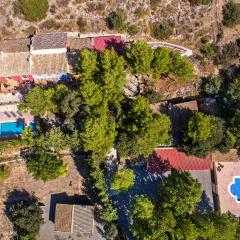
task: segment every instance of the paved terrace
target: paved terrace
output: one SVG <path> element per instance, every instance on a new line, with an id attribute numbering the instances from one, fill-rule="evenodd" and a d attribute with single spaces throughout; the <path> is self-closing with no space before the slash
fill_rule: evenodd
<path id="1" fill-rule="evenodd" d="M 34 119 L 34 117 L 30 114 L 21 113 L 18 111 L 7 111 L 3 112 L 0 112 L 0 123 L 7 122 L 15 122 L 21 120 L 25 120 L 25 124 L 26 122 L 27 124 L 33 121 Z"/>

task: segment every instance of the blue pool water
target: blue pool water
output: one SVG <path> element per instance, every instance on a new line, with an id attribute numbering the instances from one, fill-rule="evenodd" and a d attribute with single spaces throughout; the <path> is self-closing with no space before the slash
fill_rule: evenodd
<path id="1" fill-rule="evenodd" d="M 0 136 L 9 136 L 17 134 L 21 134 L 23 132 L 24 128 L 24 121 L 19 121 L 15 122 L 10 122 L 0 123 Z M 35 123 L 30 123 L 29 127 L 34 131 L 36 131 L 37 130 L 36 125 Z"/>
<path id="2" fill-rule="evenodd" d="M 240 200 L 240 178 L 238 177 L 234 177 L 234 181 L 235 180 L 230 187 L 230 191 L 232 195 L 236 197 L 237 202 L 239 202 Z"/>

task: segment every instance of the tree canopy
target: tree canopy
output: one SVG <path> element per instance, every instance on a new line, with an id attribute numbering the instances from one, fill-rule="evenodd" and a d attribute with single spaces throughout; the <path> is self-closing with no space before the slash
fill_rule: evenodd
<path id="1" fill-rule="evenodd" d="M 13 225 L 17 233 L 21 240 L 35 240 L 36 236 L 39 232 L 41 224 L 43 224 L 44 221 L 42 217 L 43 212 L 39 205 L 37 201 L 22 201 L 12 205 L 9 211 L 9 218 Z"/>
<path id="2" fill-rule="evenodd" d="M 163 21 L 161 22 L 156 22 L 152 24 L 151 31 L 151 35 L 155 38 L 160 40 L 169 38 L 173 33 L 173 24 L 167 21 Z"/>
<path id="3" fill-rule="evenodd" d="M 58 178 L 57 177 L 66 175 L 68 171 L 68 167 L 58 155 L 44 151 L 37 149 L 33 150 L 30 155 L 27 159 L 27 167 L 28 171 L 32 174 L 35 179 L 46 181 L 54 179 Z"/>
<path id="4" fill-rule="evenodd" d="M 154 76 L 159 78 L 160 77 L 163 75 L 168 74 L 170 70 L 169 68 L 170 68 L 171 61 L 170 52 L 167 48 L 159 47 L 157 47 L 154 51 L 154 56 L 152 62 L 152 67 Z"/>
<path id="5" fill-rule="evenodd" d="M 188 154 L 203 157 L 207 156 L 211 152 L 217 149 L 218 145 L 222 142 L 224 133 L 223 128 L 223 122 L 220 118 L 209 115 L 205 115 L 205 114 L 200 112 L 196 112 L 188 119 L 187 127 L 184 138 L 184 149 Z"/>
<path id="6" fill-rule="evenodd" d="M 112 177 L 111 189 L 119 191 L 125 191 L 132 187 L 134 184 L 135 175 L 133 170 L 131 169 L 126 168 L 119 170 L 114 173 Z"/>
<path id="7" fill-rule="evenodd" d="M 184 56 L 182 56 L 180 52 L 174 51 L 173 50 L 170 54 L 172 63 L 171 64 L 170 71 L 174 76 L 178 82 L 183 83 L 193 80 L 196 74 L 195 70 L 194 65 L 190 63 L 188 57 Z"/>
<path id="8" fill-rule="evenodd" d="M 117 148 L 121 156 L 137 156 L 142 155 L 146 157 L 155 149 L 155 147 L 161 144 L 167 144 L 171 142 L 170 129 L 171 123 L 169 117 L 163 114 L 154 114 L 150 108 L 148 100 L 144 96 L 140 96 L 133 100 L 128 108 L 128 110 L 124 113 L 122 127 L 118 136 Z"/>
<path id="9" fill-rule="evenodd" d="M 183 172 L 175 170 L 172 170 L 171 174 L 160 186 L 159 193 L 160 191 L 160 204 L 162 208 L 166 208 L 171 209 L 174 215 L 177 216 L 182 215 L 180 216 L 186 215 L 195 211 L 198 203 L 200 201 L 202 192 L 201 188 L 201 184 L 196 180 L 192 178 L 191 174 L 188 172 Z"/>
<path id="10" fill-rule="evenodd" d="M 127 56 L 128 62 L 130 65 L 133 72 L 133 73 L 142 74 L 149 74 L 150 72 L 151 67 L 151 63 L 153 59 L 153 52 L 152 48 L 148 45 L 146 41 L 140 40 L 138 40 L 138 41 L 132 44 L 130 48 L 127 52 L 126 54 Z"/>

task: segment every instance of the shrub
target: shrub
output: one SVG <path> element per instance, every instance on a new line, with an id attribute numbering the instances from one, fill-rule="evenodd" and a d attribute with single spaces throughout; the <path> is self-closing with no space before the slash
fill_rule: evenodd
<path id="1" fill-rule="evenodd" d="M 77 20 L 77 24 L 80 32 L 85 32 L 87 29 L 87 22 L 81 17 L 80 16 Z"/>
<path id="2" fill-rule="evenodd" d="M 15 13 L 18 12 L 18 8 L 24 16 L 27 21 L 36 22 L 41 20 L 46 17 L 46 16 L 48 9 L 48 0 L 19 0 L 17 4 L 14 5 Z"/>
<path id="3" fill-rule="evenodd" d="M 23 30 L 28 36 L 31 35 L 33 35 L 36 31 L 37 29 L 33 26 L 31 26 Z"/>
<path id="4" fill-rule="evenodd" d="M 162 96 L 159 92 L 153 91 L 149 91 L 145 93 L 144 96 L 149 100 L 150 104 L 159 103 L 161 100 L 162 102 L 163 97 Z"/>
<path id="5" fill-rule="evenodd" d="M 115 29 L 121 31 L 126 29 L 126 23 L 127 17 L 124 11 L 122 10 L 116 10 L 118 11 L 111 12 L 108 17 L 107 19 L 108 27 L 111 29 Z"/>
<path id="6" fill-rule="evenodd" d="M 50 29 L 48 30 L 52 29 L 56 29 L 55 30 L 60 28 L 61 27 L 60 22 L 59 24 L 56 20 L 52 19 L 49 19 L 45 21 L 41 24 L 41 28 Z"/>
<path id="7" fill-rule="evenodd" d="M 162 40 L 160 39 L 165 39 L 169 37 L 173 34 L 173 25 L 166 21 L 162 21 L 164 22 L 157 22 L 153 23 L 152 27 L 151 28 L 151 34 L 154 38 L 158 39 Z"/>
<path id="8" fill-rule="evenodd" d="M 139 29 L 138 31 L 138 26 L 133 24 L 134 25 L 129 25 L 127 30 L 130 35 L 134 35 L 138 33 Z"/>
<path id="9" fill-rule="evenodd" d="M 215 77 L 211 75 L 210 75 L 206 77 L 204 77 L 202 78 L 201 87 L 201 92 L 202 94 L 211 95 L 218 94 L 219 90 L 220 90 L 221 84 L 222 83 L 220 78 L 219 77 Z"/>
<path id="10" fill-rule="evenodd" d="M 230 3 L 226 4 L 223 10 L 223 23 L 225 26 L 232 27 L 239 23 L 240 23 L 240 4 L 235 4 L 232 2 L 228 2 Z"/>
<path id="11" fill-rule="evenodd" d="M 211 3 L 213 1 L 211 0 L 189 0 L 189 2 L 193 5 L 207 5 Z"/>
<path id="12" fill-rule="evenodd" d="M 112 182 L 111 189 L 113 189 L 119 191 L 125 191 L 132 187 L 134 184 L 134 177 L 135 179 L 134 171 L 130 169 L 126 169 L 126 168 L 118 171 L 114 174 L 112 178 Z"/>
<path id="13" fill-rule="evenodd" d="M 0 182 L 2 182 L 8 178 L 9 174 L 9 169 L 5 166 L 1 166 L 0 169 Z"/>
<path id="14" fill-rule="evenodd" d="M 215 56 L 217 49 L 215 45 L 211 43 L 204 43 L 206 44 L 202 44 L 200 48 L 200 51 L 204 58 L 210 59 L 211 58 L 214 56 Z"/>
<path id="15" fill-rule="evenodd" d="M 116 238 L 118 235 L 118 230 L 116 224 L 112 223 L 111 223 L 104 225 L 104 230 L 106 239 L 108 240 L 112 240 L 116 239 Z"/>

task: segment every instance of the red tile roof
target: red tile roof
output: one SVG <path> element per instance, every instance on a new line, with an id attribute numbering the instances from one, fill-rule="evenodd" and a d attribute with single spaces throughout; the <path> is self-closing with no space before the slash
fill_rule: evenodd
<path id="1" fill-rule="evenodd" d="M 163 172 L 171 170 L 171 168 L 174 168 L 178 170 L 186 170 L 184 171 L 193 170 L 204 170 L 211 169 L 212 167 L 212 159 L 211 155 L 209 155 L 205 158 L 200 158 L 193 156 L 188 156 L 183 152 L 178 151 L 176 148 L 157 148 L 159 149 L 155 149 L 154 153 L 148 158 L 148 162 L 147 171 L 151 173 L 158 172 Z"/>
<path id="2" fill-rule="evenodd" d="M 113 49 L 118 50 L 122 48 L 122 40 L 121 36 L 107 36 L 105 37 L 97 37 L 93 38 L 93 48 L 97 51 L 102 51 L 106 49 L 115 48 Z"/>

